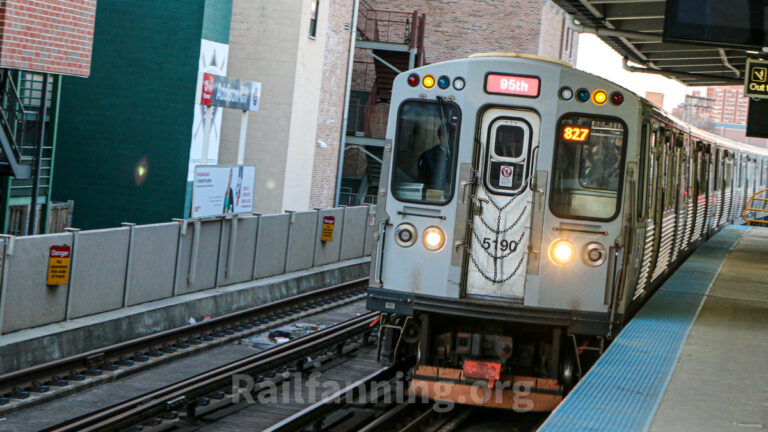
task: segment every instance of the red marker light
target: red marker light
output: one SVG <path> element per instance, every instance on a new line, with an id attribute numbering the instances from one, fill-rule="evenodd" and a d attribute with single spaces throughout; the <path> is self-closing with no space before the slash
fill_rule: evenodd
<path id="1" fill-rule="evenodd" d="M 624 100 L 624 96 L 620 93 L 618 92 L 614 92 L 611 96 L 611 100 L 614 105 L 620 105 L 622 104 Z"/>
<path id="2" fill-rule="evenodd" d="M 419 84 L 420 80 L 418 75 L 414 73 L 409 76 L 407 80 L 409 85 L 413 87 L 417 86 Z"/>

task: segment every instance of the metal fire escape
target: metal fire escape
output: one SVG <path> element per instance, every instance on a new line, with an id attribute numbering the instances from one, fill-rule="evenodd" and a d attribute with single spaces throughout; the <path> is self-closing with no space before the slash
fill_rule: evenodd
<path id="1" fill-rule="evenodd" d="M 378 187 L 382 149 L 385 142 L 386 124 L 394 79 L 399 73 L 425 64 L 424 38 L 425 16 L 417 11 L 405 12 L 374 9 L 366 0 L 360 0 L 357 21 L 354 64 L 344 151 L 345 171 L 343 175 L 339 203 L 343 205 L 352 205 L 366 203 L 375 203 L 375 192 Z"/>

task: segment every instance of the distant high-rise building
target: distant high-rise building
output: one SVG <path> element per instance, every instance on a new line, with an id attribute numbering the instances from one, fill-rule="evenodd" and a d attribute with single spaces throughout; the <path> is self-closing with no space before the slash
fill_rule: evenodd
<path id="1" fill-rule="evenodd" d="M 707 87 L 707 97 L 714 100 L 710 102 L 710 107 L 707 114 L 714 122 L 744 125 L 746 124 L 748 108 L 748 99 L 743 94 L 743 86 L 737 85 L 731 86 Z"/>

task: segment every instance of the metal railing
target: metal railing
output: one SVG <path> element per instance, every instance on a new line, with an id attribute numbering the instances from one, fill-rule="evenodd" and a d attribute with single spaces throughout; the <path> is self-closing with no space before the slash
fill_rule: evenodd
<path id="1" fill-rule="evenodd" d="M 764 219 L 765 215 L 761 218 L 757 218 L 757 214 L 752 218 L 748 217 L 750 212 L 757 213 L 768 213 L 768 208 L 765 203 L 768 202 L 768 198 L 763 197 L 763 198 L 757 196 L 759 195 L 768 192 L 768 189 L 763 189 L 753 194 L 748 200 L 744 210 L 744 220 L 749 224 L 756 223 L 760 223 L 764 224 L 768 223 L 768 220 Z M 757 201 L 763 204 L 758 208 L 752 206 L 753 201 Z"/>
<path id="2" fill-rule="evenodd" d="M 341 192 L 339 196 L 339 204 L 345 206 L 355 206 L 367 204 L 376 205 L 377 201 L 377 195 L 372 195 L 347 192 Z"/>
<path id="3" fill-rule="evenodd" d="M 14 154 L 12 155 L 16 160 L 20 160 L 21 156 L 21 143 L 23 139 L 24 127 L 25 120 L 29 114 L 25 111 L 17 89 L 10 75 L 10 70 L 6 69 L 0 69 L 0 123 L 5 130 L 8 137 L 11 143 L 11 148 Z"/>
<path id="4" fill-rule="evenodd" d="M 372 41 L 380 42 L 408 44 L 411 48 L 415 47 L 416 41 L 420 39 L 417 37 L 418 27 L 418 14 L 416 11 L 410 12 L 406 12 L 379 10 L 372 8 L 366 1 L 361 0 L 358 18 L 358 32 L 361 38 Z"/>

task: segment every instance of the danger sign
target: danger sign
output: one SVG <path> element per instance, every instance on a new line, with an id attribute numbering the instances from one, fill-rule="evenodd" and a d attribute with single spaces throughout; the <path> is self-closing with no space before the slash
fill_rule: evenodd
<path id="1" fill-rule="evenodd" d="M 49 252 L 49 257 L 47 283 L 49 285 L 66 285 L 68 282 L 71 252 L 71 246 L 67 245 L 62 245 L 60 246 L 51 246 Z"/>
<path id="2" fill-rule="evenodd" d="M 333 236 L 335 225 L 335 217 L 331 216 L 323 216 L 322 226 L 321 241 L 326 242 L 333 241 Z"/>
<path id="3" fill-rule="evenodd" d="M 502 187 L 512 187 L 513 183 L 513 179 L 514 167 L 507 165 L 501 166 L 500 170 L 499 185 Z"/>

